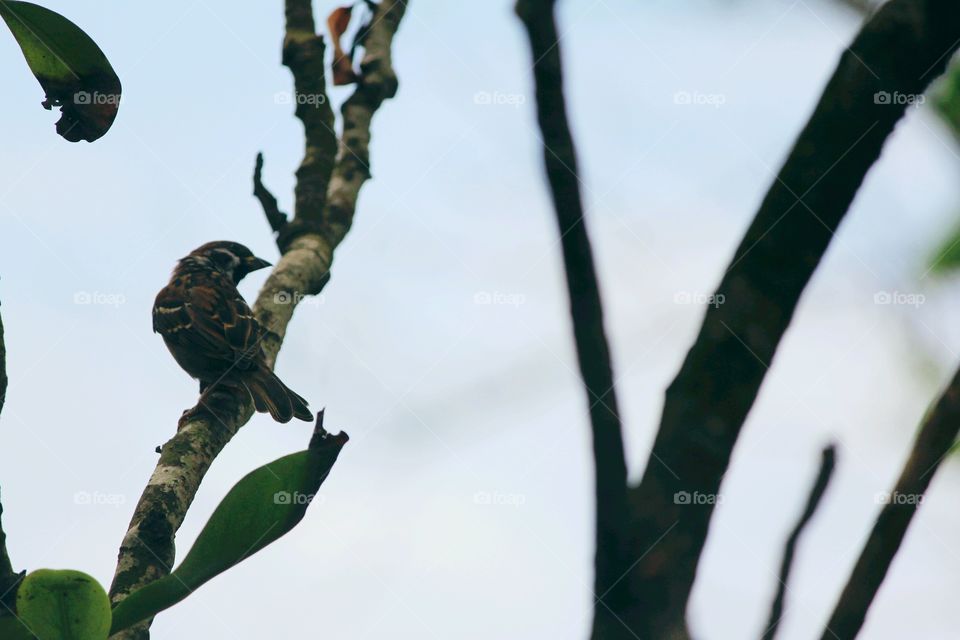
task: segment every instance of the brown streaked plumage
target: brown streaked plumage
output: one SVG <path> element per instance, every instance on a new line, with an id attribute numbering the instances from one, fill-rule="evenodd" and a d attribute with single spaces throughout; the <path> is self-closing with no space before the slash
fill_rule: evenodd
<path id="1" fill-rule="evenodd" d="M 276 421 L 286 423 L 294 417 L 310 422 L 313 418 L 305 400 L 286 386 L 268 367 L 260 343 L 264 333 L 236 286 L 249 272 L 268 266 L 268 262 L 256 257 L 248 248 L 235 242 L 217 241 L 201 246 L 179 261 L 168 285 L 157 294 L 153 309 L 153 329 L 160 334 L 177 363 L 190 375 L 200 381 L 201 396 L 197 406 L 201 408 L 213 388 L 221 386 L 244 390 L 251 396 L 257 412 L 269 412 Z"/>

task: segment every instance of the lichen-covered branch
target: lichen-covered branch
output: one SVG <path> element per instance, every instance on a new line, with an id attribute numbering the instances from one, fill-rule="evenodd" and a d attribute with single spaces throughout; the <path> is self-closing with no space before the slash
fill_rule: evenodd
<path id="1" fill-rule="evenodd" d="M 325 47 L 323 37 L 316 32 L 311 0 L 285 0 L 286 27 L 282 53 L 283 64 L 289 68 L 294 78 L 294 95 L 295 115 L 304 125 L 305 149 L 303 158 L 296 172 L 294 215 L 292 222 L 284 228 L 278 236 L 278 243 L 282 251 L 296 236 L 310 232 L 319 232 L 331 174 L 334 167 L 338 139 L 334 129 L 334 115 L 326 93 L 326 70 L 324 64 Z"/>
<path id="2" fill-rule="evenodd" d="M 578 360 L 588 402 L 595 462 L 596 542 L 594 594 L 605 603 L 595 609 L 594 638 L 608 638 L 607 627 L 620 628 L 620 622 L 610 615 L 612 604 L 607 601 L 609 591 L 622 576 L 627 564 L 627 475 L 621 428 L 608 345 L 603 324 L 602 306 L 592 252 L 584 218 L 575 147 L 569 127 L 563 93 L 562 62 L 554 12 L 555 0 L 518 0 L 515 10 L 526 27 L 531 47 L 536 94 L 538 122 L 543 136 L 543 154 L 560 236 Z"/>
<path id="3" fill-rule="evenodd" d="M 297 205 L 295 218 L 286 226 L 295 228 L 281 243 L 282 255 L 260 292 L 252 310 L 266 331 L 262 344 L 270 366 L 274 364 L 292 315 L 303 295 L 319 293 L 328 280 L 335 247 L 341 242 L 352 218 L 362 182 L 352 179 L 353 158 L 344 158 L 343 149 L 352 142 L 342 142 L 333 172 L 334 178 L 328 184 L 321 155 L 328 146 L 320 129 L 332 124 L 324 114 L 301 113 L 298 105 L 298 116 L 303 120 L 308 143 L 304 162 L 309 168 L 297 171 Z M 205 411 L 184 423 L 176 435 L 161 448 L 161 457 L 137 505 L 120 550 L 117 567 L 110 593 L 115 603 L 135 589 L 168 573 L 175 557 L 174 538 L 208 468 L 236 431 L 250 419 L 253 410 L 246 398 L 227 394 L 210 398 L 216 416 Z M 370 86 L 378 86 L 384 77 L 396 78 L 389 66 L 390 54 L 378 47 L 390 47 L 404 9 L 402 0 L 385 0 L 377 9 L 363 65 L 371 71 L 370 78 L 361 78 L 351 101 L 365 110 L 362 118 L 343 130 L 344 139 L 369 141 L 369 124 L 381 101 L 369 100 Z M 301 74 L 322 74 L 323 68 L 304 60 L 304 50 L 323 53 L 320 36 L 311 36 L 313 20 L 309 2 L 288 0 L 284 61 L 293 70 L 298 91 L 322 91 L 322 81 L 297 78 Z M 315 210 L 318 202 L 338 201 L 339 226 L 333 230 Z M 115 638 L 149 638 L 148 623 L 116 635 Z M 320 199 L 320 181 L 330 194 Z M 307 223 L 296 226 L 303 216 Z"/>
<path id="4" fill-rule="evenodd" d="M 633 552 L 641 558 L 618 587 L 634 605 L 617 613 L 639 637 L 669 638 L 686 636 L 685 612 L 716 501 L 737 438 L 802 294 L 868 172 L 907 106 L 944 68 L 960 41 L 955 0 L 891 0 L 869 19 L 841 59 L 820 100 L 745 235 L 715 293 L 724 304 L 708 308 L 698 336 L 666 394 L 659 431 L 639 486 L 630 493 L 637 521 L 633 525 Z M 685 504 L 674 497 L 684 493 L 708 496 L 695 504 Z"/>
<path id="5" fill-rule="evenodd" d="M 822 640 L 853 640 L 863 626 L 868 610 L 880 587 L 903 540 L 912 519 L 923 500 L 926 491 L 934 475 L 955 444 L 960 430 L 960 371 L 959 369 L 922 426 L 906 463 L 892 493 L 888 496 L 834 610 L 822 636 Z"/>
<path id="6" fill-rule="evenodd" d="M 791 532 L 785 544 L 778 580 L 776 594 L 772 602 L 770 614 L 762 636 L 762 640 L 773 640 L 776 636 L 781 621 L 784 614 L 784 605 L 787 588 L 799 539 L 818 507 L 830 482 L 835 465 L 836 449 L 834 445 L 830 445 L 823 450 L 820 468 L 811 490 L 803 513 Z"/>
<path id="7" fill-rule="evenodd" d="M 355 90 L 341 107 L 343 129 L 331 178 L 323 218 L 324 235 L 332 244 L 338 244 L 349 230 L 362 184 L 371 177 L 369 149 L 372 117 L 385 99 L 393 98 L 398 89 L 398 81 L 392 63 L 392 41 L 408 5 L 409 0 L 384 0 L 377 5 L 364 41 L 365 53 L 361 62 L 361 73 Z"/>

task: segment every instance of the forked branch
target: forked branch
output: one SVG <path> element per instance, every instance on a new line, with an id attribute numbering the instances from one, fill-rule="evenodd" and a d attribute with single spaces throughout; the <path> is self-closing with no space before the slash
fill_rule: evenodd
<path id="1" fill-rule="evenodd" d="M 262 345 L 270 366 L 274 364 L 293 313 L 302 296 L 319 293 L 328 280 L 334 250 L 344 236 L 355 211 L 362 180 L 337 180 L 336 175 L 352 174 L 354 140 L 369 141 L 371 120 L 381 101 L 396 91 L 396 79 L 389 65 L 391 44 L 407 4 L 401 0 L 385 0 L 377 6 L 363 62 L 364 74 L 349 102 L 350 119 L 344 104 L 345 130 L 335 159 L 331 142 L 336 140 L 324 90 L 323 47 L 322 38 L 313 32 L 313 19 L 309 0 L 286 0 L 287 30 L 284 41 L 284 62 L 293 71 L 296 91 L 313 93 L 314 99 L 297 101 L 297 114 L 305 126 L 306 152 L 297 176 L 295 217 L 283 229 L 278 241 L 283 253 L 260 292 L 252 309 L 266 332 Z M 120 550 L 117 569 L 111 588 L 111 599 L 116 602 L 143 585 L 169 573 L 175 557 L 174 538 L 211 463 L 239 429 L 249 420 L 253 412 L 248 399 L 230 394 L 215 398 L 216 417 L 204 411 L 189 421 L 162 447 L 160 459 L 137 505 Z M 119 634 L 116 638 L 148 638 L 148 623 Z M 384 77 L 392 78 L 393 90 L 388 95 L 380 89 Z M 336 224 L 329 223 L 331 203 L 336 202 Z M 311 108 L 318 104 L 326 106 L 316 112 L 301 110 L 301 102 Z M 371 92 L 381 96 L 381 100 L 369 100 Z"/>

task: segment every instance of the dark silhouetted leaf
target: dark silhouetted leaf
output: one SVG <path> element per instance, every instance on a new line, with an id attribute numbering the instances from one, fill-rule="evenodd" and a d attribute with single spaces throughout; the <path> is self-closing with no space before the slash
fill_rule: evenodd
<path id="1" fill-rule="evenodd" d="M 322 430 L 322 418 L 318 418 L 318 429 L 308 450 L 288 455 L 251 472 L 233 487 L 214 512 L 181 564 L 170 574 L 132 593 L 115 607 L 113 613 L 113 633 L 129 627 L 179 602 L 204 583 L 262 549 L 288 532 L 302 519 L 311 500 L 328 474 L 347 438 L 345 434 L 331 435 Z"/>
<path id="2" fill-rule="evenodd" d="M 106 640 L 111 624 L 111 614 L 109 598 L 100 584 L 92 577 L 79 571 L 42 569 L 31 572 L 26 576 L 17 593 L 17 615 L 40 640 Z"/>
<path id="3" fill-rule="evenodd" d="M 63 115 L 56 125 L 57 132 L 68 141 L 75 142 L 82 140 L 93 141 L 103 136 L 114 122 L 120 102 L 121 88 L 120 81 L 107 59 L 96 43 L 79 28 L 61 15 L 32 3 L 12 0 L 2 0 L 0 4 L 0 15 L 9 27 L 19 44 L 30 68 L 46 93 L 45 108 L 60 107 Z"/>

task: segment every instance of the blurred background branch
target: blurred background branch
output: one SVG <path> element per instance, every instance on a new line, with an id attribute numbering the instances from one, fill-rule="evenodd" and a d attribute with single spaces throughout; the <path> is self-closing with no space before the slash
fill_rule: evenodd
<path id="1" fill-rule="evenodd" d="M 555 0 L 517 0 L 516 11 L 525 26 L 530 43 L 535 85 L 537 117 L 542 137 L 543 156 L 562 249 L 577 357 L 588 403 L 594 456 L 596 509 L 594 598 L 595 604 L 593 638 L 608 638 L 612 628 L 621 631 L 621 623 L 612 612 L 624 606 L 606 602 L 611 589 L 623 576 L 627 561 L 627 474 L 620 417 L 603 317 L 602 304 L 592 250 L 585 222 L 576 150 L 569 126 L 564 98 L 561 51 L 554 13 Z"/>
<path id="2" fill-rule="evenodd" d="M 772 602 L 770 614 L 764 630 L 761 636 L 763 640 L 774 640 L 778 631 L 784 615 L 784 604 L 798 544 L 800 538 L 820 504 L 831 479 L 835 467 L 836 455 L 836 449 L 835 445 L 830 445 L 822 451 L 820 468 L 811 489 L 804 509 L 798 521 L 792 530 L 785 544 L 778 579 L 775 596 Z"/>
<path id="3" fill-rule="evenodd" d="M 922 502 L 933 476 L 955 445 L 960 427 L 960 370 L 958 370 L 924 422 L 894 489 L 888 496 L 822 635 L 821 640 L 852 640 L 860 632 L 870 608 L 902 543 L 911 522 Z"/>

